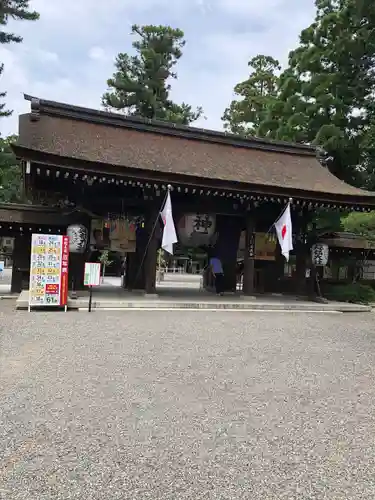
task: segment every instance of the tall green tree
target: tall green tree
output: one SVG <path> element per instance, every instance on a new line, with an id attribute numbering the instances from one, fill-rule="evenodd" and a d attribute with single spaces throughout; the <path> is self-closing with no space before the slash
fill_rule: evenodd
<path id="1" fill-rule="evenodd" d="M 232 133 L 239 134 L 246 136 L 251 135 L 271 135 L 266 130 L 264 134 L 260 129 L 260 126 L 268 116 L 272 105 L 277 101 L 278 94 L 279 80 L 278 73 L 281 68 L 278 61 L 269 56 L 263 55 L 257 55 L 248 62 L 251 71 L 248 79 L 237 84 L 234 88 L 236 99 L 231 102 L 230 106 L 226 109 L 222 118 L 224 122 L 224 127 Z"/>
<path id="2" fill-rule="evenodd" d="M 280 78 L 280 100 L 275 104 L 277 111 L 271 109 L 262 125 L 263 129 L 270 132 L 275 138 L 315 144 L 321 146 L 326 151 L 330 170 L 338 177 L 353 184 L 361 185 L 363 181 L 361 170 L 363 131 L 368 125 L 367 106 L 373 98 L 375 87 L 375 61 L 373 56 L 375 52 L 375 38 L 373 32 L 375 21 L 375 6 L 372 0 L 316 0 L 317 13 L 314 23 L 301 33 L 299 47 L 290 53 L 289 66 Z"/>
<path id="3" fill-rule="evenodd" d="M 342 224 L 345 231 L 350 232 L 367 239 L 375 242 L 375 211 L 366 213 L 360 212 L 353 212 L 342 218 Z"/>
<path id="4" fill-rule="evenodd" d="M 135 54 L 120 53 L 116 58 L 114 75 L 107 82 L 109 88 L 102 98 L 102 102 L 105 107 L 120 110 L 129 115 L 161 120 L 187 125 L 198 119 L 202 113 L 202 108 L 193 109 L 188 103 L 176 104 L 170 98 L 170 92 L 171 88 L 170 81 L 177 78 L 174 67 L 182 55 L 182 50 L 185 45 L 184 34 L 181 30 L 165 26 L 156 26 L 150 25 L 142 26 L 134 25 L 131 33 L 138 38 L 132 44 Z"/>
<path id="5" fill-rule="evenodd" d="M 367 110 L 368 123 L 362 134 L 362 140 L 361 147 L 362 159 L 360 169 L 360 171 L 363 177 L 363 185 L 366 189 L 375 191 L 375 101 L 370 103 L 369 104 Z"/>
<path id="6" fill-rule="evenodd" d="M 37 12 L 30 9 L 30 0 L 0 0 L 0 24 L 3 28 L 7 25 L 10 19 L 17 20 L 21 20 L 34 21 L 39 19 L 39 15 Z M 0 44 L 17 43 L 22 43 L 22 37 L 14 33 L 7 32 L 2 29 L 0 31 Z"/>
<path id="7" fill-rule="evenodd" d="M 21 195 L 21 168 L 10 146 L 10 144 L 17 141 L 17 136 L 10 136 L 4 139 L 0 137 L 0 202 L 15 202 L 20 201 Z"/>

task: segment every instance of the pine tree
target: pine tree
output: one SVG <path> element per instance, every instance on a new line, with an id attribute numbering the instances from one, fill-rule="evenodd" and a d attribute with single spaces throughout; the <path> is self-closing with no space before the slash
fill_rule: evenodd
<path id="1" fill-rule="evenodd" d="M 322 146 L 327 153 L 329 160 L 328 166 L 335 175 L 353 184 L 360 184 L 364 181 L 359 167 L 362 159 L 361 145 L 363 140 L 363 132 L 368 123 L 367 107 L 374 94 L 375 87 L 374 68 L 375 38 L 372 33 L 375 22 L 375 6 L 372 0 L 316 0 L 317 12 L 315 22 L 301 33 L 299 47 L 290 53 L 289 66 L 280 79 L 280 100 L 275 104 L 279 111 L 271 110 L 262 127 L 266 130 L 272 130 L 275 138 L 310 143 Z"/>
<path id="2" fill-rule="evenodd" d="M 248 62 L 251 72 L 249 78 L 235 86 L 234 91 L 238 98 L 232 101 L 229 107 L 225 111 L 222 119 L 224 122 L 224 127 L 232 133 L 239 134 L 246 136 L 255 135 L 272 135 L 268 130 L 263 134 L 259 127 L 265 120 L 272 105 L 277 101 L 279 80 L 277 73 L 281 68 L 278 61 L 269 56 L 262 55 L 258 55 Z"/>
<path id="3" fill-rule="evenodd" d="M 178 78 L 173 68 L 182 55 L 182 50 L 185 44 L 184 33 L 180 30 L 169 27 L 148 25 L 142 27 L 134 25 L 131 33 L 139 38 L 132 45 L 137 55 L 130 55 L 126 53 L 121 53 L 117 56 L 115 64 L 116 71 L 107 82 L 109 89 L 102 97 L 102 102 L 105 107 L 123 111 L 125 114 L 147 118 L 168 121 L 187 125 L 196 120 L 202 115 L 202 108 L 193 110 L 191 106 L 184 103 L 180 105 L 173 103 L 169 96 L 171 86 L 167 81 Z"/>
<path id="4" fill-rule="evenodd" d="M 10 144 L 17 141 L 17 136 L 10 136 L 4 139 L 0 139 L 0 202 L 15 202 L 20 200 L 21 192 L 21 168 L 10 146 Z"/>
<path id="5" fill-rule="evenodd" d="M 9 19 L 18 20 L 24 20 L 33 21 L 39 19 L 39 14 L 35 11 L 30 10 L 30 0 L 0 0 L 0 25 L 5 26 L 8 24 Z M 22 37 L 13 33 L 8 33 L 1 30 L 0 33 L 0 44 L 17 43 L 22 43 Z"/>

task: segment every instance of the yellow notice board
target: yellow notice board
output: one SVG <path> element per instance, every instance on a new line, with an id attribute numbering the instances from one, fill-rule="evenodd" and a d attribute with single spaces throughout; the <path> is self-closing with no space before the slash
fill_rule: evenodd
<path id="1" fill-rule="evenodd" d="M 274 261 L 276 252 L 276 237 L 273 235 L 265 233 L 255 233 L 255 260 L 263 260 Z"/>

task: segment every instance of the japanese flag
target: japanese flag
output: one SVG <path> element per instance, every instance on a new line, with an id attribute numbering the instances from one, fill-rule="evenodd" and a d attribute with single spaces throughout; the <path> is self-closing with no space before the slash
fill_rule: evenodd
<path id="1" fill-rule="evenodd" d="M 292 235 L 292 225 L 291 218 L 290 203 L 288 203 L 287 207 L 279 219 L 275 223 L 275 227 L 282 254 L 286 259 L 287 262 L 289 259 L 289 252 L 293 250 Z"/>
<path id="2" fill-rule="evenodd" d="M 162 248 L 168 252 L 173 255 L 173 244 L 177 242 L 177 237 L 173 219 L 170 193 L 168 190 L 167 198 L 163 209 L 160 215 L 162 219 L 164 225 L 162 241 Z"/>

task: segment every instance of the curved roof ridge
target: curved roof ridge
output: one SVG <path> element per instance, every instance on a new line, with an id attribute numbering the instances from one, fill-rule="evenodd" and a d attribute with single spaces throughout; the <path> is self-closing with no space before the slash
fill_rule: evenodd
<path id="1" fill-rule="evenodd" d="M 42 115 L 44 114 L 82 120 L 91 123 L 100 123 L 111 126 L 116 126 L 136 129 L 168 135 L 178 135 L 182 137 L 205 141 L 214 142 L 253 149 L 262 149 L 271 151 L 286 152 L 290 154 L 295 154 L 312 156 L 316 156 L 318 150 L 314 146 L 270 139 L 255 137 L 256 136 L 246 138 L 230 133 L 190 126 L 155 120 L 147 119 L 135 116 L 127 116 L 123 114 L 109 111 L 90 108 L 48 100 L 24 94 L 24 98 L 31 102 L 31 108 L 32 112 Z"/>

